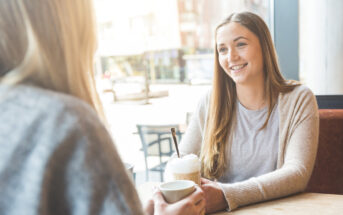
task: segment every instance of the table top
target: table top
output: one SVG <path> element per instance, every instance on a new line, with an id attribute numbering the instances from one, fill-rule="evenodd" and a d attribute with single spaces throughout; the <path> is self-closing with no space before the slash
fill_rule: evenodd
<path id="1" fill-rule="evenodd" d="M 224 212 L 215 213 L 215 215 L 267 215 L 281 215 L 285 214 L 300 215 L 321 215 L 323 214 L 328 215 L 332 215 L 343 214 L 343 195 L 328 194 L 316 193 L 299 193 L 301 194 L 294 195 L 287 197 L 279 199 L 255 204 L 237 209 L 231 212 L 222 211 Z M 138 186 L 137 190 L 142 201 L 144 202 L 151 197 L 153 187 L 160 183 L 154 182 L 149 182 L 142 185 Z"/>

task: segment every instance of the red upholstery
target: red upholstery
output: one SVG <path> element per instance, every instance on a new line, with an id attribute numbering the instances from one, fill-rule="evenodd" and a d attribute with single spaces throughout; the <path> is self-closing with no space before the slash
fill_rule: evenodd
<path id="1" fill-rule="evenodd" d="M 310 180 L 307 188 L 305 192 L 329 193 L 334 194 L 343 194 L 343 109 L 319 109 L 320 118 L 319 141 L 317 156 L 315 166 Z"/>

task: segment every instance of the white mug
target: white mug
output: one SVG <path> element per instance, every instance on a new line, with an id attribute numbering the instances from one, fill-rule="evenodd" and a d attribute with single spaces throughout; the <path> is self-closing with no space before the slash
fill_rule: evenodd
<path id="1" fill-rule="evenodd" d="M 167 182 L 160 184 L 159 188 L 161 191 L 165 199 L 168 203 L 173 203 L 178 201 L 182 199 L 190 194 L 195 191 L 195 184 L 193 181 L 187 180 L 174 180 L 176 181 Z"/>

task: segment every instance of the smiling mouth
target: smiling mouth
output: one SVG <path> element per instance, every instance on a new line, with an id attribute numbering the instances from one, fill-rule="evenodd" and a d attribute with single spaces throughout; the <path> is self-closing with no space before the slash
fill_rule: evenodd
<path id="1" fill-rule="evenodd" d="M 228 67 L 231 69 L 229 70 L 237 71 L 242 69 L 248 65 L 248 63 L 244 63 L 246 64 L 231 66 L 233 67 Z"/>

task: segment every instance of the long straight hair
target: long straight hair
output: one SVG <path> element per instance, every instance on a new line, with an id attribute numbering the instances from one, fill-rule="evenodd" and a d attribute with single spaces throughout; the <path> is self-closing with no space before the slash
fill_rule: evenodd
<path id="1" fill-rule="evenodd" d="M 236 106 L 237 95 L 235 82 L 227 75 L 219 63 L 217 47 L 215 42 L 215 54 L 213 86 L 210 102 L 206 127 L 200 157 L 202 165 L 202 173 L 204 177 L 213 179 L 221 177 L 228 166 L 227 161 L 230 155 L 226 155 L 226 151 L 231 151 L 232 137 L 235 128 Z M 232 22 L 238 23 L 245 27 L 257 36 L 261 45 L 263 60 L 264 86 L 267 99 L 269 104 L 267 117 L 261 129 L 266 127 L 272 111 L 277 101 L 279 92 L 287 92 L 292 90 L 297 84 L 287 82 L 283 77 L 280 71 L 277 55 L 273 44 L 271 35 L 265 22 L 257 15 L 250 12 L 243 12 L 241 13 L 233 13 L 226 19 L 222 23 L 218 25 L 215 31 L 215 38 L 219 28 Z"/>
<path id="2" fill-rule="evenodd" d="M 93 64 L 96 47 L 96 38 L 94 14 L 92 0 L 32 0 L 28 1 L 20 0 L 0 0 L 0 83 L 12 86 L 22 83 L 33 83 L 40 87 L 72 95 L 81 99 L 93 107 L 98 113 L 101 118 L 105 121 L 102 107 L 97 93 L 95 87 Z"/>

